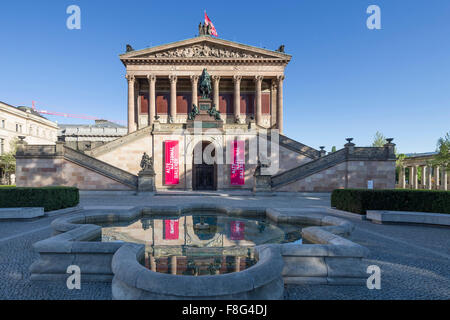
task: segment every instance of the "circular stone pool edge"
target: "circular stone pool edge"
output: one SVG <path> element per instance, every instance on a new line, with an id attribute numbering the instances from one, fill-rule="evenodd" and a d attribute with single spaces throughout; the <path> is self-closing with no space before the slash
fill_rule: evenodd
<path id="1" fill-rule="evenodd" d="M 240 293 L 243 299 L 254 294 L 247 290 L 251 284 L 260 283 L 262 287 L 272 282 L 262 283 L 257 281 L 262 274 L 254 273 L 265 268 L 265 264 L 281 262 L 281 267 L 277 269 L 278 276 L 272 279 L 276 289 L 281 278 L 284 284 L 331 284 L 364 285 L 366 280 L 366 263 L 364 259 L 368 253 L 367 249 L 344 238 L 354 230 L 353 224 L 345 220 L 324 214 L 319 209 L 316 213 L 309 210 L 288 213 L 272 208 L 232 208 L 224 206 L 197 204 L 180 206 L 146 206 L 123 210 L 86 210 L 53 220 L 54 237 L 37 242 L 32 246 L 39 254 L 39 259 L 30 266 L 31 280 L 67 280 L 66 270 L 69 265 L 79 265 L 82 275 L 82 281 L 112 281 L 116 299 L 135 299 L 156 297 L 156 287 L 149 287 L 146 279 L 151 278 L 155 281 L 156 277 L 175 277 L 181 282 L 168 291 L 162 285 L 160 295 L 166 298 L 210 299 L 211 297 L 224 298 L 229 294 L 220 290 L 215 293 L 207 289 L 203 283 L 217 283 L 211 287 L 236 288 L 229 292 L 237 300 Z M 106 243 L 94 241 L 101 237 L 101 227 L 93 224 L 102 222 L 131 221 L 142 216 L 155 215 L 180 215 L 195 211 L 212 211 L 233 216 L 264 217 L 278 223 L 316 225 L 302 229 L 302 238 L 314 244 L 296 244 L 288 243 L 282 244 L 264 245 L 258 248 L 260 257 L 268 257 L 243 271 L 229 274 L 196 277 L 180 276 L 157 273 L 147 269 L 139 263 L 140 249 L 136 249 L 137 244 L 125 243 Z M 177 294 L 175 288 L 184 288 L 184 281 L 193 281 L 189 285 L 201 287 L 207 294 L 200 292 L 200 296 Z M 274 296 L 262 294 L 260 299 L 278 299 L 278 291 L 272 289 Z M 245 280 L 248 287 L 233 286 L 232 282 Z M 126 257 L 125 261 L 130 264 L 129 268 L 118 267 L 124 263 L 120 257 Z M 227 285 L 221 283 L 220 279 L 228 279 Z M 132 272 L 139 268 L 139 277 Z M 179 278 L 191 278 L 185 280 Z"/>

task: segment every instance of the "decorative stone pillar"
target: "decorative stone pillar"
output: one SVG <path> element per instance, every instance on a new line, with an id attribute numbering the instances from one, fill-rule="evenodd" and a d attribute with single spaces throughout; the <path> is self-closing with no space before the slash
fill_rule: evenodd
<path id="1" fill-rule="evenodd" d="M 150 126 L 152 125 L 156 115 L 156 92 L 155 88 L 156 84 L 156 76 L 154 75 L 148 75 L 147 78 L 148 78 L 149 86 L 149 108 L 148 121 L 148 125 Z"/>
<path id="2" fill-rule="evenodd" d="M 240 268 L 241 258 L 239 256 L 235 256 L 234 258 L 235 262 L 234 260 L 235 266 L 235 270 L 233 271 L 237 272 L 240 272 Z"/>
<path id="3" fill-rule="evenodd" d="M 437 165 L 435 168 L 435 189 L 438 190 L 439 190 L 440 183 L 439 179 L 440 181 L 440 169 Z"/>
<path id="4" fill-rule="evenodd" d="M 198 108 L 198 84 L 199 76 L 197 75 L 193 75 L 189 78 L 191 79 L 192 91 L 192 104 L 197 106 Z"/>
<path id="5" fill-rule="evenodd" d="M 136 76 L 127 74 L 126 78 L 128 82 L 128 133 L 130 133 L 136 131 L 135 110 L 135 77 Z"/>
<path id="6" fill-rule="evenodd" d="M 158 271 L 157 270 L 156 265 L 156 260 L 154 256 L 152 255 L 151 254 L 149 258 L 150 260 L 150 269 L 154 272 Z M 154 232 L 154 230 L 151 231 Z"/>
<path id="7" fill-rule="evenodd" d="M 405 167 L 403 166 L 401 166 L 399 172 L 399 182 L 400 188 L 405 189 L 406 185 L 405 172 Z"/>
<path id="8" fill-rule="evenodd" d="M 431 190 L 432 188 L 432 167 L 430 166 L 428 166 L 428 170 L 427 171 L 428 175 L 427 182 L 427 189 Z"/>
<path id="9" fill-rule="evenodd" d="M 255 83 L 256 111 L 255 113 L 256 117 L 256 124 L 262 127 L 262 83 L 263 77 L 258 75 L 254 79 Z"/>
<path id="10" fill-rule="evenodd" d="M 320 157 L 324 157 L 326 155 L 326 151 L 324 150 L 325 148 L 325 146 L 321 146 L 319 147 L 320 149 Z"/>
<path id="11" fill-rule="evenodd" d="M 447 171 L 445 167 L 442 167 L 442 171 L 441 188 L 443 190 L 448 190 L 447 179 L 448 181 L 448 175 Z"/>
<path id="12" fill-rule="evenodd" d="M 422 170 L 421 179 L 421 185 L 423 189 L 426 189 L 426 177 L 427 167 L 425 166 L 421 166 Z"/>
<path id="13" fill-rule="evenodd" d="M 219 109 L 219 92 L 220 76 L 216 75 L 213 75 L 212 77 L 213 81 L 214 91 L 214 98 L 213 103 L 218 111 Z"/>
<path id="14" fill-rule="evenodd" d="M 240 75 L 236 75 L 233 77 L 234 87 L 234 113 L 235 121 L 238 122 L 240 118 L 240 86 L 242 77 Z"/>
<path id="15" fill-rule="evenodd" d="M 418 165 L 414 165 L 413 170 L 413 187 L 414 189 L 418 189 Z"/>
<path id="16" fill-rule="evenodd" d="M 170 260 L 171 268 L 171 273 L 172 275 L 176 275 L 177 273 L 177 257 L 175 256 L 171 256 Z"/>
<path id="17" fill-rule="evenodd" d="M 411 189 L 413 185 L 413 167 L 409 166 L 411 167 L 408 167 L 409 172 L 408 187 Z"/>
<path id="18" fill-rule="evenodd" d="M 169 76 L 170 86 L 170 110 L 169 123 L 176 123 L 177 111 L 177 90 L 176 86 L 177 82 L 177 76 L 175 75 L 171 75 Z"/>
<path id="19" fill-rule="evenodd" d="M 283 87 L 284 75 L 282 75 L 277 77 L 278 84 L 277 87 L 277 126 L 279 130 L 279 133 L 282 134 L 283 130 Z"/>

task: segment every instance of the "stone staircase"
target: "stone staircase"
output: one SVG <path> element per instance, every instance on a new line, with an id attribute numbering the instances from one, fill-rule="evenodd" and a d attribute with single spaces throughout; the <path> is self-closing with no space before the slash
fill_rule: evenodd
<path id="1" fill-rule="evenodd" d="M 279 136 L 279 145 L 284 147 L 295 152 L 302 154 L 310 158 L 315 159 L 320 157 L 320 151 L 308 146 L 281 134 Z M 270 141 L 270 134 L 268 137 Z"/>
<path id="2" fill-rule="evenodd" d="M 278 174 L 271 177 L 271 184 L 272 188 L 276 188 L 293 182 L 324 170 L 334 166 L 346 160 L 346 155 L 347 151 L 345 148 L 338 151 L 316 159 L 307 163 L 283 172 Z"/>
<path id="3" fill-rule="evenodd" d="M 152 131 L 152 126 L 148 126 L 133 132 L 114 140 L 92 149 L 84 152 L 88 155 L 93 157 L 97 157 L 106 153 L 128 142 L 130 142 L 142 137 L 142 136 L 149 135 Z"/>
<path id="4" fill-rule="evenodd" d="M 278 174 L 271 177 L 271 184 L 272 188 L 277 188 L 320 172 L 346 161 L 366 161 L 389 160 L 395 160 L 395 155 L 392 155 L 386 147 L 354 147 L 348 148 L 344 148 L 304 164 Z"/>
<path id="5" fill-rule="evenodd" d="M 138 184 L 138 177 L 135 175 L 104 162 L 90 156 L 84 153 L 75 150 L 68 147 L 64 146 L 64 150 L 63 155 L 65 159 L 93 171 L 112 179 L 130 187 L 136 189 Z"/>

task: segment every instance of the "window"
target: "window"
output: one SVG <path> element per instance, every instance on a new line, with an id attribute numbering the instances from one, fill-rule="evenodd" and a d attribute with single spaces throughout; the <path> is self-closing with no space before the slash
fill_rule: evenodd
<path id="1" fill-rule="evenodd" d="M 0 138 L 0 155 L 3 155 L 4 151 L 4 139 Z"/>
<path id="2" fill-rule="evenodd" d="M 3 118 L 1 121 L 1 128 L 5 128 L 6 126 L 6 122 Z"/>

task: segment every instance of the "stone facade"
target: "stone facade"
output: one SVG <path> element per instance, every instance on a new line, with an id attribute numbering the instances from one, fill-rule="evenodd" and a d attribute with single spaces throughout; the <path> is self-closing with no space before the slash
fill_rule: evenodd
<path id="1" fill-rule="evenodd" d="M 346 188 L 367 188 L 369 179 L 374 182 L 374 189 L 393 189 L 395 186 L 395 162 L 391 161 L 348 161 L 302 179 L 281 187 L 278 191 L 318 192 Z"/>
<path id="2" fill-rule="evenodd" d="M 114 180 L 92 171 L 62 158 L 56 159 L 17 159 L 17 167 L 21 168 L 16 172 L 17 176 L 17 184 L 24 187 L 62 186 L 60 185 L 77 187 L 82 190 L 131 190 L 130 188 Z"/>
<path id="3" fill-rule="evenodd" d="M 38 113 L 32 109 L 27 107 L 15 107 L 0 101 L 0 137 L 2 145 L 0 150 L 0 154 L 9 151 L 11 141 L 21 136 L 25 137 L 24 139 L 28 144 L 39 145 L 47 145 L 54 144 L 57 140 L 57 124 L 43 117 Z"/>
<path id="4" fill-rule="evenodd" d="M 26 144 L 18 158 L 19 185 L 75 185 L 83 189 L 137 190 L 141 159 L 144 152 L 153 158 L 155 174 L 154 181 L 156 190 L 253 190 L 255 183 L 255 169 L 259 159 L 268 160 L 270 172 L 260 173 L 267 178 L 257 181 L 255 191 L 330 191 L 336 188 L 351 187 L 366 188 L 368 180 L 373 180 L 376 188 L 393 188 L 395 179 L 393 145 L 389 143 L 383 148 L 359 148 L 349 142 L 344 149 L 329 155 L 282 135 L 283 125 L 283 93 L 284 71 L 292 56 L 283 52 L 263 49 L 202 35 L 194 38 L 137 51 L 129 49 L 120 58 L 126 68 L 126 78 L 128 82 L 128 134 L 99 146 L 86 149 L 75 148 L 66 142 L 66 147 L 53 153 L 47 150 L 49 146 L 42 146 L 40 150 Z M 170 180 L 166 175 L 172 164 L 165 159 L 165 148 L 167 141 L 177 141 L 179 155 L 174 161 L 178 179 Z M 201 152 L 211 149 L 216 162 L 210 165 L 203 156 L 200 162 L 194 161 L 194 149 L 201 147 Z M 241 154 L 242 158 L 232 166 L 230 158 L 234 151 Z M 34 172 L 29 171 L 34 160 L 39 160 L 40 164 Z"/>

